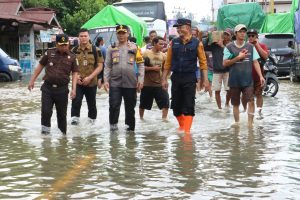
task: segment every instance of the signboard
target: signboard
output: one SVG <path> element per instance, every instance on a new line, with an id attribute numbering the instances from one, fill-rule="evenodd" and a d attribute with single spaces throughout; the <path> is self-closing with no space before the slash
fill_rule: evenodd
<path id="1" fill-rule="evenodd" d="M 50 42 L 48 43 L 52 42 L 51 39 L 51 35 L 49 31 L 40 30 L 40 36 L 41 42 Z"/>
<path id="2" fill-rule="evenodd" d="M 22 69 L 23 73 L 31 73 L 34 57 L 34 37 L 33 30 L 32 26 L 22 25 L 20 25 L 19 30 L 19 62 Z"/>
<path id="3" fill-rule="evenodd" d="M 173 19 L 174 20 L 168 20 L 168 27 L 169 35 L 174 35 L 178 36 L 177 29 L 177 28 L 172 26 L 175 24 L 176 24 L 177 20 Z"/>

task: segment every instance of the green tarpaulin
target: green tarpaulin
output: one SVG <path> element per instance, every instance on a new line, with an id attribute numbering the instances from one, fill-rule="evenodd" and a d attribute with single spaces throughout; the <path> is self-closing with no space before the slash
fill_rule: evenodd
<path id="1" fill-rule="evenodd" d="M 227 28 L 232 28 L 232 29 L 238 24 L 244 24 L 249 28 L 260 29 L 263 22 L 265 18 L 265 15 L 261 7 L 258 3 L 241 3 L 237 4 L 231 4 L 223 6 L 218 10 L 217 22 L 217 26 L 218 30 L 223 30 Z"/>
<path id="2" fill-rule="evenodd" d="M 269 14 L 267 15 L 265 20 L 261 28 L 260 32 L 263 33 L 294 33 L 294 14 L 295 12 L 298 8 L 299 0 L 293 0 L 290 12 L 285 13 L 281 13 Z"/>
<path id="3" fill-rule="evenodd" d="M 146 23 L 134 14 L 125 8 L 123 7 L 118 7 L 118 8 L 111 5 L 108 5 L 99 12 L 82 26 L 82 28 L 92 29 L 93 28 L 105 27 L 110 26 L 114 26 L 117 24 L 121 24 L 130 26 L 133 35 L 137 40 L 137 44 L 142 47 L 143 41 L 143 37 L 147 35 L 147 28 Z"/>
<path id="4" fill-rule="evenodd" d="M 292 33 L 294 32 L 293 23 L 294 25 L 292 18 L 291 20 L 291 16 L 290 12 L 286 13 L 282 13 L 268 14 L 260 30 L 261 33 Z"/>

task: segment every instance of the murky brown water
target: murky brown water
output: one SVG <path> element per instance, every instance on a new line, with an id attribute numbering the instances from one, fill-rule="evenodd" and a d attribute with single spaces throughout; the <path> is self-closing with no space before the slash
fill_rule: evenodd
<path id="1" fill-rule="evenodd" d="M 206 94 L 202 95 L 198 94 L 197 105 L 197 114 L 195 118 L 191 137 L 180 135 L 175 132 L 176 122 L 170 112 L 169 122 L 162 122 L 160 118 L 161 114 L 157 109 L 145 113 L 145 121 L 137 120 L 137 129 L 135 134 L 127 134 L 123 131 L 124 117 L 123 106 L 120 118 L 120 131 L 116 134 L 109 133 L 108 122 L 108 94 L 102 93 L 97 95 L 97 104 L 99 116 L 94 126 L 87 124 L 87 105 L 83 103 L 81 122 L 80 126 L 75 127 L 68 124 L 68 135 L 65 137 L 61 135 L 56 127 L 56 116 L 54 112 L 52 119 L 52 134 L 44 137 L 40 133 L 40 91 L 36 88 L 31 94 L 27 90 L 24 82 L 0 84 L 0 199 L 137 199 L 299 199 L 300 181 L 300 159 L 299 155 L 300 147 L 299 135 L 300 131 L 299 84 L 292 84 L 287 81 L 282 81 L 276 98 L 265 98 L 265 102 L 263 119 L 256 120 L 254 130 L 249 130 L 246 125 L 246 114 L 241 114 L 241 126 L 238 130 L 228 128 L 233 121 L 232 113 L 218 112 L 215 108 L 215 102 L 210 102 Z M 67 117 L 70 122 L 70 103 Z"/>

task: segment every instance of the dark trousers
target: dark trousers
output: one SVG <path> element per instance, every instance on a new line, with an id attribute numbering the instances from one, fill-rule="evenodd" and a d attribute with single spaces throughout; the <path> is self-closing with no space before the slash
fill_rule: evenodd
<path id="1" fill-rule="evenodd" d="M 41 123 L 42 125 L 47 127 L 51 127 L 51 119 L 53 111 L 53 105 L 55 105 L 57 113 L 57 119 L 58 127 L 65 135 L 67 131 L 67 118 L 66 120 L 67 115 L 68 95 L 69 92 L 67 84 L 66 86 L 54 88 L 48 85 L 44 84 L 43 84 L 41 88 L 42 92 L 41 103 L 42 101 L 41 114 Z"/>
<path id="2" fill-rule="evenodd" d="M 80 117 L 80 113 L 83 97 L 84 96 L 85 96 L 88 108 L 88 117 L 92 119 L 96 119 L 97 115 L 96 100 L 96 96 L 97 86 L 89 87 L 85 86 L 77 85 L 76 90 L 76 95 L 75 99 L 72 100 L 71 115 L 71 117 L 76 116 L 76 117 Z"/>
<path id="3" fill-rule="evenodd" d="M 135 128 L 135 108 L 137 99 L 136 88 L 126 88 L 114 87 L 110 87 L 109 94 L 109 120 L 110 124 L 117 124 L 120 112 L 120 108 L 122 100 L 122 96 L 123 97 L 125 106 L 125 124 L 129 126 L 129 130 L 134 130 Z"/>
<path id="4" fill-rule="evenodd" d="M 171 77 L 172 84 L 171 89 L 172 100 L 171 103 L 171 107 L 173 111 L 174 116 L 186 115 L 193 116 L 195 115 L 195 99 L 196 81 L 196 77 L 195 73 L 173 73 Z"/>

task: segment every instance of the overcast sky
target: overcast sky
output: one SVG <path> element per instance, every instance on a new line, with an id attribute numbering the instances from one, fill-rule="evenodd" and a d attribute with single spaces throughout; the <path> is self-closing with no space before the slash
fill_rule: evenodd
<path id="1" fill-rule="evenodd" d="M 178 11 L 179 6 L 181 10 L 185 10 L 187 14 L 188 13 L 190 12 L 194 14 L 196 20 L 199 21 L 204 15 L 204 17 L 208 16 L 212 16 L 211 8 L 212 2 L 212 0 L 163 0 L 164 1 L 168 19 L 172 19 L 174 15 L 172 12 L 174 9 L 176 13 Z M 214 1 L 215 15 L 215 19 L 217 11 L 221 4 L 222 0 L 213 0 Z"/>

